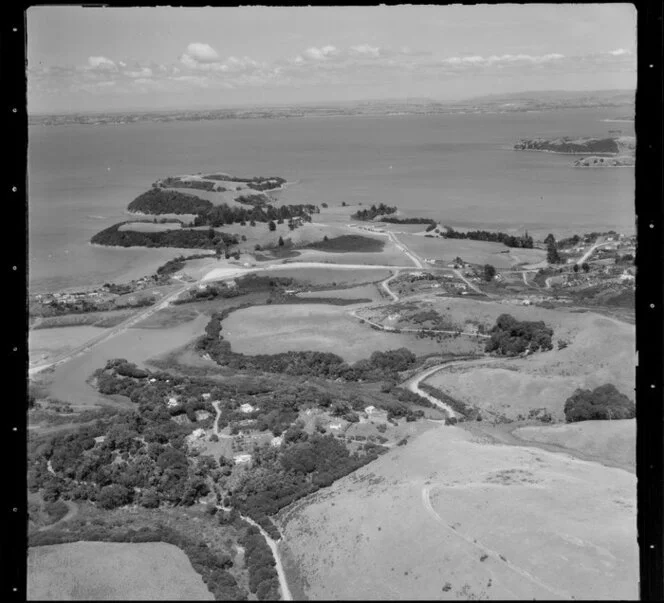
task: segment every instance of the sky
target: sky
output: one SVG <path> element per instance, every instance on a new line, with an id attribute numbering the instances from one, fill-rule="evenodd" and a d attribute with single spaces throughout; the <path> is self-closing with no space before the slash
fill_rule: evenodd
<path id="1" fill-rule="evenodd" d="M 227 106 L 314 103 L 378 99 L 430 98 L 443 101 L 492 94 L 542 90 L 583 90 L 634 89 L 636 85 L 636 11 L 631 4 L 507 4 L 463 6 L 284 7 L 184 8 L 112 8 L 60 6 L 30 7 L 27 12 L 28 108 L 29 113 L 216 108 Z"/>

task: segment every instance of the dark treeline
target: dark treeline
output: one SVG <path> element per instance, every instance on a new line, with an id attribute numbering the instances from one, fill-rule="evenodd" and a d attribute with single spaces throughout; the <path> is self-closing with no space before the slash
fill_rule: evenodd
<path id="1" fill-rule="evenodd" d="M 426 224 L 432 226 L 431 230 L 436 227 L 436 222 L 432 219 L 419 217 L 407 218 L 386 217 L 381 219 L 382 222 L 400 224 Z"/>
<path id="2" fill-rule="evenodd" d="M 282 221 L 297 217 L 305 221 L 311 221 L 310 214 L 320 212 L 319 208 L 313 204 L 295 205 L 282 205 L 275 207 L 271 205 L 244 207 L 232 207 L 225 203 L 216 206 L 207 208 L 199 212 L 194 222 L 195 226 L 209 225 L 215 227 L 236 223 L 259 222 Z"/>
<path id="3" fill-rule="evenodd" d="M 490 332 L 491 336 L 485 347 L 485 352 L 509 356 L 516 356 L 526 352 L 547 351 L 553 349 L 552 339 L 553 329 L 547 327 L 543 321 L 519 321 L 509 314 L 501 314 Z"/>
<path id="4" fill-rule="evenodd" d="M 464 239 L 502 243 L 509 247 L 522 248 L 533 248 L 533 238 L 526 232 L 524 236 L 515 236 L 500 232 L 479 230 L 464 232 L 458 232 L 447 225 L 445 234 L 443 236 L 444 238 L 459 239 Z"/>
<path id="5" fill-rule="evenodd" d="M 367 209 L 359 210 L 350 216 L 351 218 L 364 221 L 373 220 L 375 217 L 392 214 L 397 211 L 397 207 L 392 207 L 388 206 L 381 202 L 378 206 L 374 205 Z"/>
<path id="6" fill-rule="evenodd" d="M 305 245 L 304 247 L 329 252 L 379 252 L 383 250 L 385 242 L 376 238 L 352 234 L 350 235 L 341 235 L 337 237 L 328 238 Z"/>
<path id="7" fill-rule="evenodd" d="M 478 409 L 469 405 L 462 401 L 452 397 L 442 390 L 426 383 L 420 383 L 419 387 L 423 390 L 450 407 L 453 410 L 462 416 L 462 420 L 472 421 L 481 420 L 481 416 Z M 457 421 L 449 418 L 448 421 L 452 424 Z"/>
<path id="8" fill-rule="evenodd" d="M 208 231 L 188 229 L 181 229 L 156 232 L 144 232 L 125 230 L 119 230 L 120 226 L 130 222 L 122 222 L 109 227 L 95 234 L 90 241 L 94 244 L 127 247 L 135 246 L 150 247 L 169 247 L 189 249 L 215 249 L 220 246 L 228 247 L 239 244 L 238 236 L 220 232 L 212 232 L 212 237 Z"/>
<path id="9" fill-rule="evenodd" d="M 128 211 L 149 214 L 197 214 L 214 206 L 210 201 L 198 197 L 194 195 L 177 191 L 168 191 L 157 188 L 153 188 L 138 196 L 128 206 Z"/>

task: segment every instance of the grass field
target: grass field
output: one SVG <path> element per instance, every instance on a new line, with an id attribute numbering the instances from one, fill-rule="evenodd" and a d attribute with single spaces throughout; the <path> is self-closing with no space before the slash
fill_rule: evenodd
<path id="1" fill-rule="evenodd" d="M 453 316 L 465 310 L 465 316 L 488 323 L 505 311 L 520 320 L 542 320 L 554 329 L 554 350 L 535 354 L 526 358 L 505 359 L 497 363 L 477 363 L 436 373 L 427 382 L 462 400 L 516 419 L 520 414 L 527 415 L 530 409 L 545 408 L 558 420 L 564 420 L 563 409 L 564 403 L 577 387 L 592 388 L 611 382 L 622 392 L 634 400 L 635 372 L 635 326 L 590 313 L 581 313 L 467 300 L 441 300 L 441 307 Z M 557 349 L 558 338 L 570 343 L 563 349 Z"/>
<path id="2" fill-rule="evenodd" d="M 570 424 L 551 426 L 529 426 L 516 429 L 512 434 L 521 439 L 548 444 L 552 444 L 588 455 L 611 461 L 616 465 L 635 472 L 636 462 L 636 420 L 598 421 L 586 421 Z"/>
<path id="3" fill-rule="evenodd" d="M 370 329 L 346 313 L 351 307 L 330 306 L 323 304 L 300 304 L 294 305 L 269 305 L 244 309 L 234 312 L 224 320 L 222 334 L 232 347 L 233 351 L 248 354 L 272 354 L 288 351 L 315 351 L 336 353 L 350 363 L 370 356 L 372 352 L 406 347 L 416 354 L 428 354 L 440 351 L 440 345 L 430 340 L 420 340 L 408 335 L 386 333 Z"/>
<path id="4" fill-rule="evenodd" d="M 624 471 L 536 449 L 481 443 L 459 428 L 441 426 L 421 434 L 282 514 L 280 520 L 284 539 L 280 547 L 287 559 L 291 580 L 308 599 L 367 600 L 572 599 L 638 599 L 638 549 L 636 539 L 636 476 Z"/>
<path id="5" fill-rule="evenodd" d="M 366 269 L 358 270 L 331 268 L 300 268 L 294 267 L 291 269 L 267 270 L 260 273 L 262 275 L 296 279 L 300 283 L 315 285 L 349 286 L 380 281 L 390 277 L 390 271 L 383 269 Z"/>
<path id="6" fill-rule="evenodd" d="M 185 553 L 173 545 L 162 543 L 123 543 L 78 542 L 29 548 L 28 568 L 27 600 L 214 600 L 200 576 L 195 572 Z"/>
<path id="7" fill-rule="evenodd" d="M 524 262 L 536 262 L 545 259 L 546 252 L 538 249 L 513 249 L 499 243 L 458 239 L 431 238 L 418 235 L 401 235 L 397 237 L 413 251 L 422 257 L 438 259 L 448 263 L 458 256 L 467 262 L 477 264 L 491 264 L 498 269 L 507 269 L 516 264 Z"/>

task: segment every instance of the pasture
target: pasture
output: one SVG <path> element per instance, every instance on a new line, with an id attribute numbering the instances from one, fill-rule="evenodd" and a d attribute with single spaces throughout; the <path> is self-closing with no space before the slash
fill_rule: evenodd
<path id="1" fill-rule="evenodd" d="M 474 363 L 441 371 L 429 378 L 426 382 L 442 389 L 453 397 L 515 419 L 520 415 L 527 416 L 530 409 L 545 408 L 558 420 L 564 420 L 563 409 L 565 400 L 579 387 L 591 389 L 606 383 L 612 383 L 622 392 L 634 400 L 635 372 L 635 326 L 592 313 L 582 313 L 477 301 L 445 299 L 432 305 L 453 318 L 462 316 L 491 325 L 500 314 L 509 313 L 519 320 L 541 320 L 554 329 L 554 350 L 539 352 L 524 358 L 503 359 Z M 567 347 L 558 350 L 557 340 L 567 341 Z"/>
<path id="2" fill-rule="evenodd" d="M 513 435 L 527 442 L 535 442 L 555 445 L 590 456 L 602 459 L 634 473 L 636 465 L 636 420 L 595 421 L 586 421 L 569 424 L 550 426 L 529 426 L 516 429 Z"/>
<path id="3" fill-rule="evenodd" d="M 284 538 L 280 546 L 298 590 L 311 599 L 355 600 L 584 599 L 638 599 L 638 548 L 636 540 L 636 480 L 632 473 L 536 449 L 483 443 L 457 427 L 441 426 L 409 439 L 405 446 L 397 446 L 382 457 L 282 513 L 278 518 Z"/>
<path id="4" fill-rule="evenodd" d="M 397 237 L 413 251 L 421 257 L 434 258 L 447 263 L 452 262 L 457 256 L 469 263 L 482 265 L 491 264 L 499 270 L 507 269 L 516 264 L 524 262 L 537 262 L 546 258 L 546 251 L 537 249 L 514 249 L 498 243 L 460 239 L 431 238 L 419 235 L 401 235 Z"/>
<path id="5" fill-rule="evenodd" d="M 261 354 L 274 354 L 289 351 L 314 351 L 336 353 L 349 363 L 369 357 L 373 351 L 383 351 L 405 347 L 417 355 L 440 352 L 440 345 L 432 341 L 403 334 L 386 333 L 369 328 L 348 314 L 349 307 L 344 307 L 321 304 L 299 304 L 295 305 L 270 305 L 247 308 L 234 312 L 223 321 L 222 335 L 231 345 L 233 351 L 250 355 Z"/>
<path id="6" fill-rule="evenodd" d="M 77 542 L 29 548 L 28 560 L 27 600 L 213 600 L 200 575 L 196 573 L 184 552 L 173 545 L 164 543 L 132 543 Z"/>

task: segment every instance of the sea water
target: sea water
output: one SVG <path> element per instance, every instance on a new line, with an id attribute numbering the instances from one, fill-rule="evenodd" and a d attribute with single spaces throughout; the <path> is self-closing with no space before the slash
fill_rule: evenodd
<path id="1" fill-rule="evenodd" d="M 405 215 L 430 217 L 452 226 L 492 228 L 513 232 L 564 234 L 613 229 L 630 234 L 634 231 L 634 169 L 576 169 L 570 166 L 577 157 L 533 152 L 517 152 L 510 149 L 519 137 L 604 136 L 617 125 L 603 120 L 625 113 L 625 108 L 609 108 L 489 114 L 316 117 L 93 125 L 33 126 L 29 127 L 29 284 L 33 292 L 100 283 L 151 272 L 162 261 L 177 254 L 176 250 L 102 248 L 88 244 L 93 234 L 128 217 L 125 206 L 159 178 L 179 174 L 222 171 L 238 175 L 281 176 L 296 184 L 281 192 L 280 203 L 384 203 L 398 206 Z M 620 123 L 623 134 L 634 135 L 631 123 Z"/>

